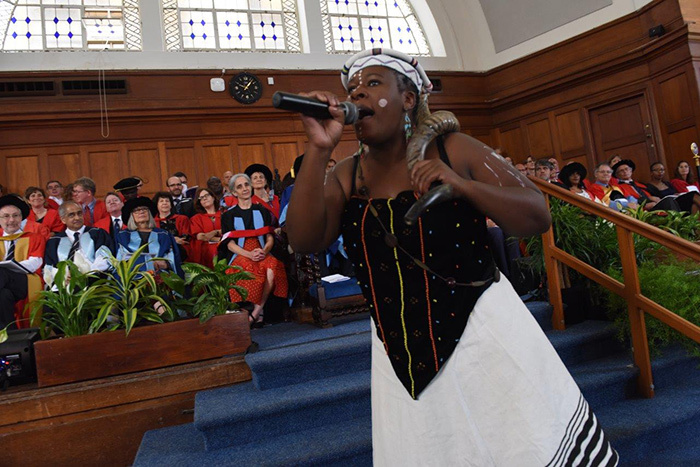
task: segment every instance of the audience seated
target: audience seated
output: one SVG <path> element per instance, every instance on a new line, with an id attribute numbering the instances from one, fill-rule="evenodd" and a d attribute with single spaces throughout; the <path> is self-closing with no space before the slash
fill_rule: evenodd
<path id="1" fill-rule="evenodd" d="M 186 216 L 174 213 L 174 205 L 172 197 L 168 192 L 159 192 L 154 195 L 152 202 L 157 206 L 158 213 L 155 218 L 156 226 L 172 234 L 179 248 L 182 261 L 188 260 L 189 255 L 190 219 Z"/>
<path id="2" fill-rule="evenodd" d="M 220 255 L 225 256 L 230 260 L 230 264 L 239 266 L 255 275 L 254 279 L 238 283 L 249 291 L 247 300 L 255 304 L 250 316 L 251 325 L 259 325 L 263 320 L 263 310 L 270 293 L 286 299 L 288 287 L 284 264 L 270 253 L 274 243 L 272 220 L 272 214 L 266 209 L 252 201 L 253 191 L 251 179 L 247 174 L 237 174 L 231 178 L 230 191 L 238 198 L 238 204 L 223 214 L 221 223 L 224 236 L 219 247 Z M 231 294 L 231 301 L 243 301 L 242 297 L 232 289 Z"/>
<path id="3" fill-rule="evenodd" d="M 185 277 L 181 267 L 181 260 L 177 244 L 171 234 L 166 231 L 156 227 L 154 216 L 158 213 L 155 204 L 149 199 L 145 197 L 137 197 L 126 202 L 122 210 L 122 217 L 127 220 L 127 230 L 119 231 L 116 236 L 117 244 L 117 259 L 121 260 L 130 258 L 138 248 L 146 244 L 147 247 L 137 260 L 141 271 L 151 271 L 155 273 L 162 271 L 175 271 L 178 275 Z"/>
<path id="4" fill-rule="evenodd" d="M 87 177 L 82 177 L 73 182 L 72 195 L 72 199 L 81 205 L 84 212 L 85 225 L 90 227 L 94 226 L 96 222 L 108 215 L 104 202 L 95 198 L 96 190 L 96 185 L 94 181 Z"/>
<path id="5" fill-rule="evenodd" d="M 646 190 L 646 187 L 638 183 L 633 180 L 633 173 L 636 168 L 635 162 L 626 159 L 618 162 L 612 167 L 614 176 L 617 177 L 618 185 L 627 199 L 631 197 L 636 199 L 639 204 L 645 203 L 643 208 L 650 211 L 657 204 L 661 199 L 652 195 Z"/>
<path id="6" fill-rule="evenodd" d="M 554 166 L 549 160 L 545 159 L 538 159 L 535 165 L 535 176 L 545 181 L 550 182 L 551 180 L 551 176 Z"/>
<path id="7" fill-rule="evenodd" d="M 605 205 L 618 210 L 624 207 L 636 207 L 636 199 L 629 205 L 629 200 L 625 197 L 621 189 L 616 185 L 611 185 L 612 174 L 612 170 L 607 162 L 603 162 L 596 165 L 594 172 L 595 181 L 587 186 L 588 190 L 595 199 Z"/>
<path id="8" fill-rule="evenodd" d="M 280 201 L 278 196 L 270 192 L 270 188 L 272 185 L 272 173 L 268 167 L 262 164 L 252 164 L 246 168 L 244 172 L 251 179 L 254 197 L 252 202 L 260 204 L 271 212 L 275 220 L 279 219 L 280 213 Z"/>
<path id="9" fill-rule="evenodd" d="M 527 176 L 528 174 L 527 170 L 525 165 L 520 163 L 516 163 L 518 164 L 515 164 L 515 168 L 523 175 Z"/>
<path id="10" fill-rule="evenodd" d="M 587 173 L 586 169 L 580 162 L 571 162 L 562 168 L 559 174 L 559 183 L 556 184 L 567 189 L 573 193 L 590 200 L 594 202 L 595 198 L 588 192 L 584 183 Z"/>
<path id="11" fill-rule="evenodd" d="M 531 155 L 526 158 L 525 166 L 526 170 L 528 176 L 535 176 L 535 158 Z"/>
<path id="12" fill-rule="evenodd" d="M 677 165 L 674 175 L 676 176 L 670 182 L 677 192 L 682 193 L 691 190 L 696 191 L 694 190 L 700 191 L 700 181 L 697 180 L 694 172 L 688 162 L 684 161 L 680 161 Z"/>
<path id="13" fill-rule="evenodd" d="M 192 255 L 192 261 L 209 267 L 213 267 L 213 259 L 217 254 L 217 248 L 220 241 L 222 233 L 221 228 L 221 211 L 219 208 L 219 200 L 214 193 L 208 188 L 199 188 L 195 195 L 195 209 L 197 213 L 190 219 L 190 232 L 192 236 L 190 242 L 190 251 Z"/>
<path id="14" fill-rule="evenodd" d="M 95 227 L 91 228 L 84 226 L 83 212 L 81 207 L 75 201 L 65 201 L 59 208 L 60 219 L 66 227 L 64 231 L 58 233 L 47 242 L 44 258 L 44 277 L 47 284 L 53 283 L 57 264 L 61 261 L 69 260 L 74 262 L 83 273 L 91 271 L 100 272 L 108 271 L 111 267 L 109 259 L 114 253 L 114 243 L 111 236 L 105 230 Z"/>
<path id="15" fill-rule="evenodd" d="M 38 293 L 42 288 L 42 282 L 39 274 L 43 261 L 46 241 L 42 235 L 23 231 L 21 227 L 22 221 L 30 214 L 30 208 L 23 199 L 18 196 L 10 194 L 0 197 L 0 226 L 3 232 L 0 238 L 0 260 L 13 263 L 14 267 L 0 266 L 0 330 L 9 325 L 15 329 L 14 316 L 15 304 Z"/>
<path id="16" fill-rule="evenodd" d="M 558 161 L 555 157 L 551 157 L 547 160 L 552 164 L 552 168 L 550 176 L 550 182 L 554 182 L 559 179 L 558 178 L 559 173 L 560 169 Z"/>
<path id="17" fill-rule="evenodd" d="M 57 210 L 63 201 L 63 194 L 64 188 L 60 181 L 56 180 L 51 180 L 46 183 L 46 192 L 49 196 L 47 202 L 48 207 L 52 208 Z"/>
<path id="18" fill-rule="evenodd" d="M 113 187 L 116 192 L 121 194 L 125 202 L 131 199 L 138 197 L 140 188 L 143 186 L 143 180 L 139 177 L 128 177 L 117 182 Z"/>
<path id="19" fill-rule="evenodd" d="M 127 228 L 122 216 L 122 211 L 124 204 L 121 197 L 116 192 L 108 192 L 105 197 L 104 201 L 109 215 L 100 220 L 95 223 L 95 226 L 104 230 L 109 233 L 111 238 L 116 242 L 116 233 Z"/>
<path id="20" fill-rule="evenodd" d="M 25 191 L 25 199 L 31 207 L 31 211 L 27 217 L 24 229 L 29 231 L 33 231 L 32 224 L 41 224 L 47 228 L 44 232 L 49 234 L 44 238 L 47 240 L 54 234 L 62 231 L 66 228 L 63 222 L 61 222 L 57 209 L 48 208 L 44 190 L 38 187 L 30 186 Z"/>
<path id="21" fill-rule="evenodd" d="M 173 210 L 175 214 L 185 215 L 189 218 L 195 214 L 194 203 L 192 199 L 185 196 L 184 193 L 184 186 L 179 177 L 174 175 L 169 177 L 166 183 L 168 191 L 172 197 L 174 208 Z"/>
<path id="22" fill-rule="evenodd" d="M 662 163 L 658 162 L 651 165 L 651 183 L 645 184 L 649 193 L 662 199 L 655 207 L 656 210 L 673 210 L 684 211 L 694 213 L 700 211 L 700 193 L 679 193 L 670 182 L 664 181 L 665 169 Z"/>

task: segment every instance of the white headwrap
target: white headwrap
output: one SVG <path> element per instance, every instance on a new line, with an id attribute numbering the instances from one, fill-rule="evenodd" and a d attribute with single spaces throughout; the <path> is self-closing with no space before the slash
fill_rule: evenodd
<path id="1" fill-rule="evenodd" d="M 433 86 L 421 65 L 419 65 L 416 59 L 396 50 L 379 48 L 377 49 L 369 49 L 358 53 L 348 60 L 341 71 L 341 78 L 343 86 L 347 90 L 349 80 L 354 74 L 363 69 L 370 66 L 382 66 L 390 68 L 407 77 L 415 84 L 420 93 L 430 93 Z"/>

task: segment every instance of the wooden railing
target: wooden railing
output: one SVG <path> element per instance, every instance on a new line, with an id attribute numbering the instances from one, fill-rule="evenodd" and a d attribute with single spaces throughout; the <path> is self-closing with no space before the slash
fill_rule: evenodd
<path id="1" fill-rule="evenodd" d="M 650 398 L 654 396 L 654 389 L 644 315 L 645 312 L 700 344 L 700 327 L 688 321 L 645 296 L 641 293 L 633 238 L 633 234 L 641 235 L 675 252 L 700 262 L 700 245 L 685 240 L 660 229 L 613 210 L 605 206 L 587 200 L 569 191 L 535 178 L 530 178 L 544 194 L 549 208 L 549 197 L 553 196 L 580 208 L 588 213 L 605 219 L 615 224 L 619 244 L 624 284 L 561 249 L 556 246 L 552 227 L 542 235 L 544 257 L 548 280 L 549 295 L 553 310 L 552 324 L 555 329 L 564 330 L 563 305 L 561 291 L 561 263 L 571 268 L 625 299 L 627 303 L 631 332 L 631 337 L 635 364 L 639 368 L 638 389 L 643 396 Z"/>

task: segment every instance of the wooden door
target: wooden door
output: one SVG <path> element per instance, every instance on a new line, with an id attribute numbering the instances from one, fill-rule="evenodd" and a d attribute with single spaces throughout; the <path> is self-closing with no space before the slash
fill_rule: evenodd
<path id="1" fill-rule="evenodd" d="M 641 95 L 589 110 L 596 163 L 606 161 L 614 154 L 618 154 L 624 159 L 631 159 L 636 165 L 634 176 L 635 181 L 646 182 L 650 180 L 650 165 L 658 160 L 654 135 L 654 131 L 645 96 Z M 589 173 L 594 169 L 589 166 Z"/>

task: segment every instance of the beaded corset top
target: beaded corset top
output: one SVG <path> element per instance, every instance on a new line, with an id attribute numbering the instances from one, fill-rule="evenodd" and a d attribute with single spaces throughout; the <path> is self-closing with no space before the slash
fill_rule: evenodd
<path id="1" fill-rule="evenodd" d="M 358 281 L 370 308 L 378 336 L 382 341 L 395 373 L 414 400 L 437 374 L 453 352 L 466 326 L 469 315 L 478 299 L 490 283 L 476 287 L 459 285 L 493 278 L 494 264 L 489 248 L 485 218 L 464 199 L 451 200 L 428 209 L 415 226 L 404 224 L 403 217 L 418 197 L 414 192 L 406 191 L 391 199 L 363 199 L 354 195 L 347 203 L 343 214 L 341 229 L 345 246 L 354 265 Z M 417 264 L 416 259 L 424 263 L 429 271 Z"/>

